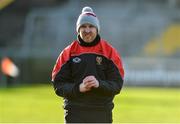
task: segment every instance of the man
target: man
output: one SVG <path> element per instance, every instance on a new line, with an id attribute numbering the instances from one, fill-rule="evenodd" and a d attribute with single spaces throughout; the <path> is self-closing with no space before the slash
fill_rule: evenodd
<path id="1" fill-rule="evenodd" d="M 78 33 L 77 40 L 73 41 L 72 44 L 67 47 L 62 51 L 57 60 L 52 73 L 52 80 L 55 91 L 57 95 L 64 98 L 65 120 L 68 123 L 81 123 L 79 122 L 88 123 L 94 123 L 92 122 L 101 123 L 112 123 L 112 110 L 114 106 L 113 101 L 114 96 L 119 93 L 123 85 L 124 71 L 122 63 L 117 51 L 109 44 L 105 40 L 101 39 L 99 34 L 100 28 L 99 21 L 97 17 L 93 11 L 90 7 L 84 7 L 77 21 L 76 26 L 76 30 Z"/>

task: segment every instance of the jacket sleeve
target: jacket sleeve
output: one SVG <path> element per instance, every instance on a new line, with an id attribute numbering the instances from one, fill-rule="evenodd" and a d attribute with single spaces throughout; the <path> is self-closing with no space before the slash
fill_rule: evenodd
<path id="1" fill-rule="evenodd" d="M 100 93 L 98 94 L 110 96 L 115 95 L 119 93 L 120 93 L 121 89 L 123 85 L 124 79 L 124 70 L 121 59 L 118 53 L 115 49 L 112 49 L 110 59 L 108 63 L 107 64 L 107 69 L 105 73 L 106 73 L 106 80 L 98 80 L 99 82 L 99 86 L 97 90 Z"/>
<path id="2" fill-rule="evenodd" d="M 55 93 L 59 96 L 66 98 L 71 98 L 76 97 L 79 92 L 79 86 L 77 84 L 73 83 L 71 76 L 70 62 L 69 59 L 68 54 L 64 52 L 62 52 L 58 58 L 54 67 L 52 74 L 52 82 L 54 87 Z"/>

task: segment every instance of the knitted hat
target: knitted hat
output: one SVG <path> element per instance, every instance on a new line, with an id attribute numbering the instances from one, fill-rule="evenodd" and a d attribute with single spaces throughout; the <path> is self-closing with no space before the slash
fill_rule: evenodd
<path id="1" fill-rule="evenodd" d="M 82 25 L 86 23 L 90 24 L 96 27 L 99 33 L 100 29 L 99 20 L 98 19 L 95 13 L 94 13 L 92 8 L 88 7 L 85 7 L 82 9 L 82 13 L 80 14 L 76 24 L 76 31 L 78 32 L 81 25 Z"/>

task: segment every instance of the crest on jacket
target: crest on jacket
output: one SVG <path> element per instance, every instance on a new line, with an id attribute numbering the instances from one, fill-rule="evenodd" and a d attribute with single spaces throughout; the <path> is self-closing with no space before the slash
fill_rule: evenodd
<path id="1" fill-rule="evenodd" d="M 102 63 L 102 57 L 98 56 L 97 55 L 96 60 L 97 65 L 101 65 Z"/>

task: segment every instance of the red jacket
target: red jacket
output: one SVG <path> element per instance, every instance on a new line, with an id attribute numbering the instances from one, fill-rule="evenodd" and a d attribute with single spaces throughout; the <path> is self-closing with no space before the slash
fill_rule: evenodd
<path id="1" fill-rule="evenodd" d="M 71 107 L 75 107 L 106 108 L 113 108 L 113 99 L 115 95 L 119 93 L 122 87 L 123 83 L 124 75 L 124 71 L 121 59 L 117 51 L 108 43 L 104 40 L 100 39 L 95 45 L 87 46 L 82 44 L 77 40 L 72 42 L 72 44 L 67 47 L 62 51 L 57 60 L 52 73 L 52 80 L 53 84 L 56 94 L 64 98 L 65 100 L 65 108 L 67 109 Z M 85 77 L 90 75 L 94 75 L 99 82 L 99 87 L 85 93 L 81 93 L 79 90 L 79 85 Z"/>

